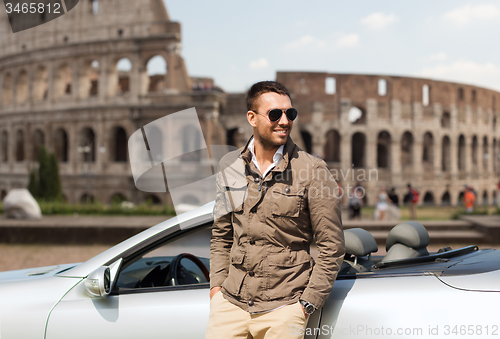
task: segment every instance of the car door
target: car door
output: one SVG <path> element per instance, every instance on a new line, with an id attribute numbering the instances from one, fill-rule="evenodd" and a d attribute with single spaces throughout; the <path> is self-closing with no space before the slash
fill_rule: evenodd
<path id="1" fill-rule="evenodd" d="M 124 264 L 117 275 L 116 284 L 111 295 L 106 298 L 92 298 L 86 291 L 84 280 L 64 296 L 51 312 L 47 325 L 46 338 L 50 339 L 65 338 L 79 339 L 98 338 L 204 338 L 209 314 L 209 284 L 202 271 L 186 258 L 179 262 L 184 274 L 188 274 L 192 281 L 186 285 L 172 284 L 166 273 L 173 258 L 182 253 L 190 253 L 201 259 L 207 267 L 209 263 L 210 227 L 202 227 L 194 232 L 167 242 L 158 244 L 146 249 L 139 249 L 123 260 Z"/>

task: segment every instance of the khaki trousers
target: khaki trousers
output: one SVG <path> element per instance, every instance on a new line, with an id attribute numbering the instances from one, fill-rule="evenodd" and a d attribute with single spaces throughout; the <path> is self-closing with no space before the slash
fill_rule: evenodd
<path id="1" fill-rule="evenodd" d="M 219 290 L 212 298 L 210 302 L 210 312 L 208 325 L 205 339 L 228 339 L 232 338 L 255 339 L 288 339 L 286 338 L 300 339 L 304 337 L 307 320 L 302 307 L 299 302 L 289 305 L 287 305 L 272 311 L 256 314 L 252 314 L 231 303 L 225 299 Z"/>

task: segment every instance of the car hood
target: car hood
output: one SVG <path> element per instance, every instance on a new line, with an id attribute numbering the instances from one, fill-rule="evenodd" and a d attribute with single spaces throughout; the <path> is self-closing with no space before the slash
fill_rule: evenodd
<path id="1" fill-rule="evenodd" d="M 74 267 L 81 264 L 62 264 L 64 265 L 59 265 L 43 267 L 17 270 L 2 272 L 0 272 L 0 283 L 5 282 L 17 281 L 26 280 L 31 280 L 42 277 L 48 277 L 53 276 L 64 271 Z"/>

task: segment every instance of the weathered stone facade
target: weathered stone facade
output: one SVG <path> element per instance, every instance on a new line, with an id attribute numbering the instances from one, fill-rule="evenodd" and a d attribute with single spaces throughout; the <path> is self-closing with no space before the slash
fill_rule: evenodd
<path id="1" fill-rule="evenodd" d="M 57 19 L 34 29 L 12 34 L 4 11 L 0 11 L 0 194 L 4 195 L 10 188 L 26 187 L 29 172 L 36 163 L 38 149 L 42 144 L 59 157 L 64 193 L 68 201 L 77 202 L 91 198 L 107 203 L 116 195 L 140 203 L 150 195 L 136 190 L 131 174 L 126 146 L 128 137 L 147 123 L 174 112 L 196 106 L 207 145 L 227 143 L 242 146 L 253 132 L 246 120 L 245 94 L 226 94 L 213 85 L 213 80 L 205 78 L 190 78 L 181 55 L 181 25 L 170 21 L 162 0 L 152 0 L 146 3 L 129 0 L 94 0 L 82 2 L 62 19 Z M 493 203 L 499 172 L 500 135 L 497 124 L 499 112 L 500 92 L 468 85 L 408 77 L 304 72 L 278 72 L 277 79 L 289 88 L 299 113 L 292 136 L 301 147 L 325 159 L 335 173 L 342 187 L 352 186 L 359 180 L 366 189 L 368 204 L 374 204 L 381 186 L 394 187 L 402 199 L 409 182 L 421 192 L 421 203 L 438 204 L 457 204 L 464 184 L 472 185 L 478 194 L 479 202 Z M 147 63 L 158 55 L 167 64 L 165 74 L 148 76 Z M 125 60 L 131 66 L 128 71 L 118 70 L 117 65 Z M 155 194 L 155 199 L 169 202 L 169 194 Z M 197 198 L 188 196 L 186 202 L 195 203 Z"/>
<path id="2" fill-rule="evenodd" d="M 30 169 L 36 164 L 38 149 L 42 144 L 59 158 L 64 194 L 68 201 L 77 202 L 92 198 L 108 204 L 116 194 L 136 202 L 142 202 L 149 195 L 135 189 L 128 160 L 127 139 L 132 133 L 147 123 L 165 115 L 195 106 L 203 129 L 214 128 L 224 97 L 220 90 L 194 90 L 181 55 L 181 27 L 179 23 L 170 21 L 162 0 L 151 0 L 146 3 L 130 0 L 83 1 L 61 19 L 54 20 L 36 28 L 12 34 L 4 11 L 0 11 L 0 192 L 3 196 L 11 188 L 26 187 Z M 147 69 L 148 60 L 160 56 L 166 63 L 166 74 L 148 76 Z M 124 61 L 132 67 L 127 71 L 117 71 L 117 64 Z M 168 201 L 168 194 L 155 194 L 154 199 Z M 215 138 L 224 133 L 210 133 Z M 214 141 L 220 144 L 226 140 Z"/>

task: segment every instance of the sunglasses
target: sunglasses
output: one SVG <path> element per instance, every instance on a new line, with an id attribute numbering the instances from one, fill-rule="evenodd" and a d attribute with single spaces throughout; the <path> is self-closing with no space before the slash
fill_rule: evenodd
<path id="1" fill-rule="evenodd" d="M 287 117 L 290 121 L 292 121 L 296 119 L 298 113 L 296 109 L 295 108 L 281 109 L 275 108 L 277 109 L 272 109 L 268 111 L 267 116 L 270 121 L 273 122 L 279 121 L 281 118 L 283 113 L 285 113 Z M 260 114 L 262 114 L 255 111 L 251 111 Z"/>

